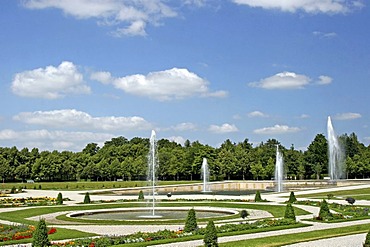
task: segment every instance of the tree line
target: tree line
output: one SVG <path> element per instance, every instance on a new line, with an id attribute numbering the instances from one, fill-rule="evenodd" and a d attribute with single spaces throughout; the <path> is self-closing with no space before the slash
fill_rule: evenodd
<path id="1" fill-rule="evenodd" d="M 306 151 L 296 150 L 294 146 L 287 148 L 283 146 L 275 139 L 270 139 L 254 147 L 247 138 L 241 142 L 235 143 L 227 139 L 217 148 L 203 144 L 198 141 L 191 142 L 187 140 L 183 145 L 165 139 L 157 140 L 157 147 L 158 165 L 157 174 L 159 180 L 200 180 L 203 157 L 207 159 L 212 180 L 248 180 L 273 179 L 275 166 L 276 150 L 276 145 L 279 145 L 279 150 L 283 152 L 285 173 L 287 179 L 319 179 L 328 175 L 328 142 L 323 134 L 317 134 Z M 89 143 L 81 152 L 61 151 L 39 151 L 36 147 L 31 150 L 24 148 L 19 150 L 15 147 L 0 147 L 0 176 L 3 181 L 23 181 L 30 179 L 37 181 L 78 181 L 82 179 L 94 181 L 113 181 L 118 179 L 127 180 L 146 180 L 149 147 L 149 139 L 136 137 L 129 140 L 124 137 L 117 137 L 105 142 L 101 148 L 95 143 Z M 355 133 L 343 135 L 339 138 L 345 153 L 346 178 L 366 178 L 370 176 L 370 148 L 359 142 Z"/>

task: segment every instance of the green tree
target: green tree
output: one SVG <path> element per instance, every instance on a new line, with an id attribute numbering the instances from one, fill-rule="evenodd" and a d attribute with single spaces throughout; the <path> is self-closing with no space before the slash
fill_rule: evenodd
<path id="1" fill-rule="evenodd" d="M 191 232 L 197 229 L 198 225 L 197 227 L 196 213 L 194 209 L 195 208 L 193 208 L 189 210 L 188 213 L 185 224 L 184 231 L 187 232 Z"/>
<path id="2" fill-rule="evenodd" d="M 144 194 L 142 190 L 139 191 L 138 199 L 139 201 L 143 201 L 144 199 Z"/>
<path id="3" fill-rule="evenodd" d="M 50 244 L 48 237 L 48 231 L 45 220 L 44 218 L 40 219 L 33 234 L 33 239 L 32 246 L 35 247 L 42 247 L 49 246 Z"/>
<path id="4" fill-rule="evenodd" d="M 290 196 L 288 201 L 289 203 L 293 203 L 297 201 L 297 200 L 293 191 L 291 191 Z"/>
<path id="5" fill-rule="evenodd" d="M 88 191 L 87 193 L 86 191 L 84 198 L 84 204 L 90 204 L 91 202 L 90 196 Z"/>
<path id="6" fill-rule="evenodd" d="M 209 247 L 216 247 L 218 246 L 218 242 L 217 231 L 213 221 L 209 221 L 207 225 L 205 230 L 204 241 L 204 246 Z"/>
<path id="7" fill-rule="evenodd" d="M 263 201 L 261 197 L 260 191 L 256 191 L 255 197 L 254 201 L 257 202 L 262 202 Z"/>
<path id="8" fill-rule="evenodd" d="M 296 219 L 296 218 L 295 214 L 294 209 L 291 203 L 288 203 L 286 207 L 285 213 L 284 216 L 285 219 L 291 219 L 295 221 Z"/>
<path id="9" fill-rule="evenodd" d="M 320 207 L 319 215 L 318 215 L 320 219 L 329 219 L 333 217 L 332 213 L 330 211 L 328 204 L 325 199 L 324 199 L 321 204 Z"/>
<path id="10" fill-rule="evenodd" d="M 62 205 L 63 204 L 63 200 L 62 193 L 58 193 L 57 198 L 56 202 L 57 200 L 57 205 Z"/>
<path id="11" fill-rule="evenodd" d="M 313 141 L 308 147 L 307 150 L 304 155 L 306 163 L 309 165 L 308 169 L 310 174 L 312 174 L 317 178 L 315 179 L 320 179 L 321 174 L 323 173 L 327 173 L 328 169 L 328 155 L 327 157 L 328 147 L 327 140 L 323 134 L 318 134 Z"/>

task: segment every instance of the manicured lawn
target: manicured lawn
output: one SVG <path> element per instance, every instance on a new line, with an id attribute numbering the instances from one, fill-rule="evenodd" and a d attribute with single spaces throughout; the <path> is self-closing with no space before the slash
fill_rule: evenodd
<path id="1" fill-rule="evenodd" d="M 71 206 L 55 206 L 45 207 L 27 208 L 11 213 L 8 212 L 0 213 L 0 219 L 17 222 L 25 224 L 35 224 L 35 222 L 25 218 L 57 212 L 102 209 L 132 207 L 143 207 L 146 203 L 130 203 L 126 202 L 124 203 L 112 203 Z M 200 206 L 206 206 L 230 208 L 245 209 L 256 209 L 268 211 L 275 217 L 283 217 L 285 212 L 285 205 L 272 205 L 256 204 L 242 203 L 220 202 L 165 202 L 157 204 L 159 206 L 175 207 L 191 205 Z M 147 224 L 147 221 L 124 221 L 98 220 L 99 224 L 104 224 L 108 225 L 115 224 L 119 225 L 122 224 Z M 77 222 L 94 223 L 98 221 L 90 220 L 84 220 L 73 218 L 73 219 L 62 215 L 57 218 L 59 219 L 69 221 L 73 224 Z M 295 208 L 295 214 L 300 215 L 309 214 L 309 213 L 299 208 Z M 179 220 L 174 220 L 162 222 L 162 224 L 175 223 L 182 223 L 186 219 L 181 219 Z M 238 218 L 240 216 L 226 216 L 228 217 L 215 218 L 213 220 Z M 205 222 L 210 219 L 199 219 L 200 222 L 204 221 Z M 159 220 L 156 224 L 161 224 Z"/>
<path id="2" fill-rule="evenodd" d="M 304 242 L 321 239 L 342 236 L 368 232 L 370 228 L 370 224 L 361 225 L 346 227 L 324 230 L 320 230 L 316 231 L 299 233 L 282 235 L 280 236 L 274 236 L 255 239 L 252 239 L 240 241 L 225 243 L 218 245 L 221 247 L 237 247 L 241 246 L 258 247 L 270 247 L 281 246 L 295 243 Z"/>
<path id="3" fill-rule="evenodd" d="M 325 199 L 329 198 L 327 196 L 328 194 L 332 194 L 335 197 L 340 197 L 344 199 L 348 197 L 352 197 L 357 200 L 370 200 L 370 188 L 366 188 L 362 189 L 356 189 L 352 190 L 336 191 L 320 193 L 314 193 L 302 195 L 296 195 L 297 198 L 312 198 Z M 331 198 L 334 199 L 336 198 Z"/>
<path id="4" fill-rule="evenodd" d="M 89 182 L 46 182 L 24 183 L 4 183 L 0 185 L 0 190 L 9 190 L 14 186 L 17 190 L 20 186 L 26 189 L 40 189 L 40 185 L 42 190 L 52 190 L 88 190 L 109 189 L 120 188 L 139 187 L 146 186 L 149 184 L 145 181 L 93 181 Z M 199 183 L 202 181 L 158 181 L 158 185 L 165 185 L 186 184 Z"/>

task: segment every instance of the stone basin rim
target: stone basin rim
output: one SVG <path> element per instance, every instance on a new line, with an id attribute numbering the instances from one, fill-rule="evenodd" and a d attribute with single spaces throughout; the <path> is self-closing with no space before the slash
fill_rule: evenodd
<path id="1" fill-rule="evenodd" d="M 119 208 L 103 209 L 87 210 L 83 210 L 71 212 L 65 215 L 70 218 L 74 218 L 83 215 L 90 214 L 109 213 L 126 212 L 130 212 L 130 211 L 134 212 L 141 211 L 146 212 L 150 209 L 147 207 L 131 207 L 127 208 Z M 201 207 L 203 206 L 191 207 L 188 206 L 184 207 L 155 207 L 156 211 L 166 210 L 171 211 L 185 211 L 189 210 L 193 208 L 196 211 L 210 212 L 214 212 L 225 213 L 225 216 L 235 215 L 239 214 L 239 211 L 234 209 L 223 208 L 215 207 Z M 130 221 L 141 221 L 144 219 L 127 219 Z M 175 219 L 158 219 L 166 221 L 173 220 Z M 101 220 L 105 220 L 103 219 L 92 219 L 97 221 Z M 117 221 L 125 221 L 125 219 L 121 219 L 123 220 L 114 220 Z"/>

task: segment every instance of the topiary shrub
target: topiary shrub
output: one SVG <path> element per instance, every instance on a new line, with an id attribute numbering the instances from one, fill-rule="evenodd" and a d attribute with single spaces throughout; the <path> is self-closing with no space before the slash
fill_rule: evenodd
<path id="1" fill-rule="evenodd" d="M 63 200 L 62 193 L 58 193 L 57 199 L 56 202 L 57 205 L 62 205 L 63 204 Z"/>
<path id="2" fill-rule="evenodd" d="M 321 219 L 329 219 L 333 217 L 332 213 L 331 213 L 328 205 L 325 199 L 321 202 L 320 209 L 318 217 Z"/>
<path id="3" fill-rule="evenodd" d="M 138 200 L 140 201 L 144 200 L 144 194 L 142 190 L 141 189 L 138 196 Z"/>
<path id="4" fill-rule="evenodd" d="M 369 231 L 366 236 L 365 243 L 364 241 L 363 247 L 370 247 L 370 231 Z"/>
<path id="5" fill-rule="evenodd" d="M 297 201 L 297 200 L 293 191 L 290 193 L 290 196 L 288 202 L 288 203 L 292 203 L 291 204 Z"/>
<path id="6" fill-rule="evenodd" d="M 195 208 L 193 208 L 189 210 L 188 213 L 185 224 L 184 231 L 187 232 L 191 232 L 197 229 L 198 228 L 196 218 L 196 213 L 194 209 Z"/>
<path id="7" fill-rule="evenodd" d="M 290 219 L 296 221 L 296 218 L 293 206 L 292 207 L 291 203 L 288 203 L 286 207 L 285 212 L 284 218 L 286 219 Z"/>
<path id="8" fill-rule="evenodd" d="M 257 202 L 262 202 L 263 201 L 261 197 L 260 191 L 256 191 L 255 197 L 254 201 Z"/>
<path id="9" fill-rule="evenodd" d="M 16 187 L 14 185 L 11 189 L 10 193 L 13 194 L 17 193 L 16 192 Z"/>
<path id="10" fill-rule="evenodd" d="M 240 212 L 240 216 L 243 220 L 244 219 L 249 216 L 249 213 L 245 210 L 241 210 Z"/>
<path id="11" fill-rule="evenodd" d="M 218 246 L 218 242 L 217 231 L 213 221 L 209 221 L 206 227 L 204 237 L 204 246 L 209 247 L 216 247 Z"/>
<path id="12" fill-rule="evenodd" d="M 50 242 L 48 238 L 48 230 L 44 219 L 40 219 L 38 225 L 37 225 L 35 230 L 33 233 L 33 239 L 32 246 L 35 247 L 42 247 L 49 246 L 50 244 Z"/>
<path id="13" fill-rule="evenodd" d="M 84 200 L 84 204 L 90 204 L 91 202 L 89 194 L 89 192 L 86 192 L 85 195 Z"/>
<path id="14" fill-rule="evenodd" d="M 351 197 L 349 197 L 345 199 L 349 204 L 353 205 L 354 204 L 356 200 L 353 198 Z"/>

